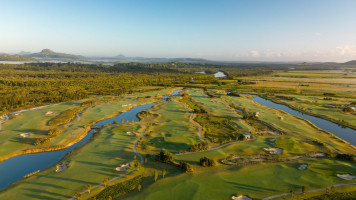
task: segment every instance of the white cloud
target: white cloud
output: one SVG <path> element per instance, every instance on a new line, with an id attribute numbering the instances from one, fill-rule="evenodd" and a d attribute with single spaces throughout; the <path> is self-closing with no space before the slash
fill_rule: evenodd
<path id="1" fill-rule="evenodd" d="M 318 33 L 313 34 L 318 37 L 321 36 L 321 33 L 317 32 Z"/>
<path id="2" fill-rule="evenodd" d="M 260 55 L 259 51 L 253 50 L 249 52 L 250 56 L 255 57 L 259 57 Z"/>
<path id="3" fill-rule="evenodd" d="M 350 55 L 351 56 L 356 56 L 356 50 L 354 46 L 355 45 L 343 45 L 345 46 L 336 47 L 337 52 L 341 55 L 346 56 Z"/>

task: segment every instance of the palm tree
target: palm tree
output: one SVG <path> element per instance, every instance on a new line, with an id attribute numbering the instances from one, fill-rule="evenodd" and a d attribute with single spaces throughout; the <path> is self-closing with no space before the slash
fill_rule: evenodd
<path id="1" fill-rule="evenodd" d="M 167 173 L 165 169 L 163 169 L 162 172 L 163 179 L 165 177 L 166 173 Z"/>
<path id="2" fill-rule="evenodd" d="M 103 182 L 104 187 L 107 187 L 109 182 L 108 179 L 109 178 L 105 178 L 104 177 Z"/>
<path id="3" fill-rule="evenodd" d="M 92 186 L 93 185 L 89 184 L 85 186 L 85 187 L 89 194 L 90 194 Z"/>
<path id="4" fill-rule="evenodd" d="M 154 172 L 154 181 L 157 181 L 158 177 L 158 173 L 156 169 Z"/>
<path id="5" fill-rule="evenodd" d="M 80 192 L 76 192 L 75 194 L 75 198 L 78 200 L 82 199 L 81 198 L 81 193 Z"/>

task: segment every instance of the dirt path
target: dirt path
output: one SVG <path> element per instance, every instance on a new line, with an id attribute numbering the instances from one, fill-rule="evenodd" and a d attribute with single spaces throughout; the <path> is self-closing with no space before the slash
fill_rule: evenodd
<path id="1" fill-rule="evenodd" d="M 317 189 L 311 190 L 306 193 L 310 193 L 323 191 L 327 191 L 326 190 L 331 188 L 332 187 L 337 187 L 351 185 L 356 185 L 356 183 L 343 183 L 341 184 L 337 184 L 330 187 Z M 290 193 L 284 193 L 282 194 L 276 195 L 264 198 L 261 200 L 269 200 L 285 196 L 289 196 L 292 194 Z M 296 192 L 293 194 L 302 194 L 302 192 Z"/>
<path id="2" fill-rule="evenodd" d="M 185 103 L 180 102 L 185 108 L 185 109 L 189 111 L 188 112 L 192 113 L 191 114 L 189 118 L 189 121 L 193 124 L 198 127 L 198 135 L 201 141 L 205 143 L 207 143 L 207 141 L 203 138 L 201 132 L 202 134 L 202 129 L 201 125 L 193 120 L 194 114 L 194 112 L 189 109 Z M 210 144 L 208 142 L 209 147 L 212 148 Z"/>
<path id="3" fill-rule="evenodd" d="M 209 144 L 210 149 L 208 150 L 206 150 L 195 152 L 178 153 L 175 155 L 180 155 L 197 153 L 209 151 L 217 150 L 228 146 L 234 144 L 242 142 L 247 142 L 251 141 L 256 140 L 257 137 L 256 136 L 252 138 L 252 139 L 244 141 L 236 141 L 224 144 L 220 146 L 212 148 L 213 147 Z M 201 136 L 202 129 L 199 123 L 195 122 L 193 119 L 194 113 L 189 109 L 185 103 L 182 103 L 187 110 L 191 113 L 190 118 L 190 122 L 197 126 L 199 130 L 198 135 L 199 133 L 199 137 L 202 142 L 206 142 L 206 140 Z M 252 127 L 246 124 L 244 120 L 237 115 L 235 110 L 234 110 L 229 106 L 225 103 L 221 102 L 217 102 L 215 103 L 220 103 L 226 105 L 233 113 L 237 118 L 241 119 L 242 123 L 245 123 L 245 125 L 250 128 L 249 131 L 250 134 L 253 129 Z"/>

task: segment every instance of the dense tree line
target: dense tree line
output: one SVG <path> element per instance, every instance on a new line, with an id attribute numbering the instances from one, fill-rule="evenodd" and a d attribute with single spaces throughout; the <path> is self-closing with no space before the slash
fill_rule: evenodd
<path id="1" fill-rule="evenodd" d="M 131 93 L 134 88 L 142 86 L 172 86 L 176 84 L 186 84 L 194 81 L 194 83 L 207 83 L 212 81 L 212 75 L 197 74 L 178 70 L 170 69 L 165 70 L 159 68 L 160 65 L 156 64 L 158 68 L 152 71 L 150 67 L 153 64 L 142 64 L 146 67 L 135 68 L 136 63 L 114 66 L 107 66 L 83 64 L 63 63 L 33 63 L 31 64 L 16 65 L 8 64 L 0 64 L 0 112 L 5 113 L 14 109 L 27 106 L 38 105 L 45 103 L 55 103 L 86 98 L 95 95 L 121 95 L 127 93 Z"/>

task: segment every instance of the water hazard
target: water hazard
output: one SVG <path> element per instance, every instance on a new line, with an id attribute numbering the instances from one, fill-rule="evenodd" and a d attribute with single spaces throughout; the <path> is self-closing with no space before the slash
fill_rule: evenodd
<path id="1" fill-rule="evenodd" d="M 6 160 L 0 163 L 0 189 L 4 188 L 12 183 L 22 179 L 26 175 L 32 173 L 38 170 L 42 170 L 57 163 L 59 161 L 67 154 L 74 149 L 82 145 L 88 141 L 92 136 L 94 130 L 90 130 L 86 136 L 79 142 L 65 149 L 57 151 L 39 153 L 35 154 L 27 154 L 14 157 Z M 137 114 L 143 110 L 149 109 L 159 102 L 155 102 L 157 103 L 152 103 L 133 107 L 133 108 L 126 112 L 124 112 L 115 117 L 97 122 L 94 126 L 99 127 L 103 125 L 113 123 L 114 119 L 116 122 L 127 121 L 139 121 Z M 160 102 L 166 101 L 168 97 L 178 94 L 181 90 L 176 90 L 170 95 L 164 96 Z"/>

